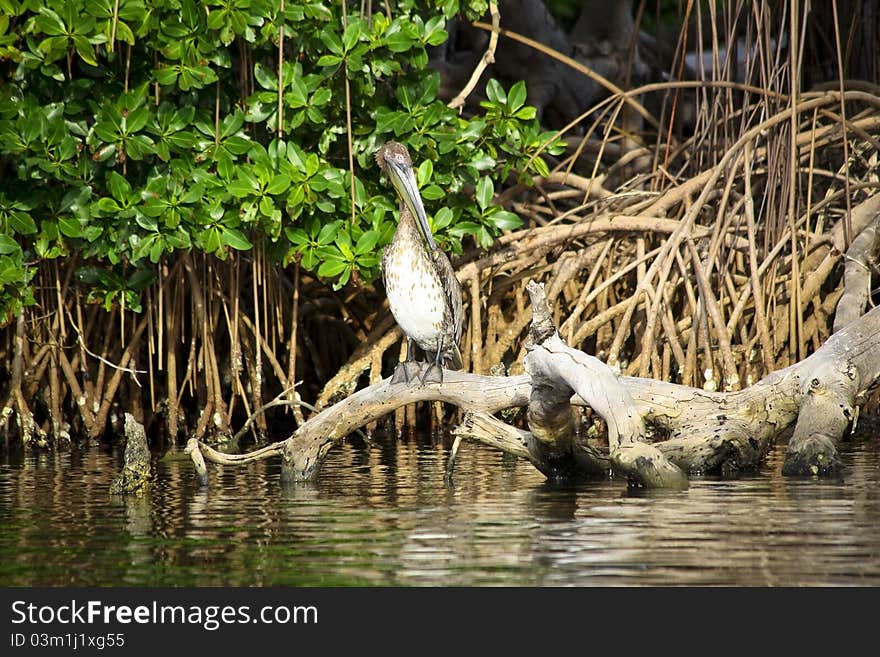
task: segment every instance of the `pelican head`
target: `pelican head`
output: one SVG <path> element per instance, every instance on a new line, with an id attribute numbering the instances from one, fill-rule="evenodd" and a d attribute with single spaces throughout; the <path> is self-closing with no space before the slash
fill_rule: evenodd
<path id="1" fill-rule="evenodd" d="M 410 156 L 405 146 L 397 142 L 389 141 L 384 144 L 376 154 L 376 161 L 382 171 L 388 176 L 398 195 L 410 212 L 416 219 L 421 232 L 431 250 L 437 250 L 437 245 L 432 235 L 419 191 Z"/>

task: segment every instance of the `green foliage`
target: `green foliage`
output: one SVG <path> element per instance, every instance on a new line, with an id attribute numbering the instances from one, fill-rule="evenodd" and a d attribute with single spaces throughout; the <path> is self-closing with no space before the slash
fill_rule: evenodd
<path id="1" fill-rule="evenodd" d="M 522 82 L 506 90 L 492 80 L 482 114 L 465 120 L 437 98 L 440 77 L 428 68 L 428 48 L 445 42 L 445 18 L 461 13 L 473 19 L 486 10 L 486 0 L 400 0 L 391 19 L 380 11 L 368 20 L 351 11 L 344 21 L 339 3 L 287 0 L 282 13 L 278 0 L 77 0 L 0 0 L 0 108 L 0 321 L 7 321 L 34 298 L 29 284 L 40 261 L 75 255 L 84 263 L 76 278 L 96 302 L 139 310 L 141 292 L 152 280 L 156 264 L 192 248 L 223 258 L 263 241 L 283 266 L 294 260 L 338 287 L 352 280 L 372 281 L 378 273 L 380 252 L 394 234 L 396 202 L 392 188 L 381 180 L 372 155 L 388 138 L 406 142 L 419 166 L 419 182 L 440 243 L 459 252 L 466 237 L 487 248 L 501 231 L 520 226 L 520 218 L 491 204 L 495 188 L 513 174 L 524 180 L 548 170 L 540 156 L 525 166 L 548 135 L 540 132 Z M 355 162 L 354 186 L 348 168 L 348 109 Z"/>

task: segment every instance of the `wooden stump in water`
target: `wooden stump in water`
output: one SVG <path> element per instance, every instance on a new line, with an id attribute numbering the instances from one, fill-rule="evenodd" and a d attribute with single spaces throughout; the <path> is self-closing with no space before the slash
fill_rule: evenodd
<path id="1" fill-rule="evenodd" d="M 110 494 L 132 494 L 144 492 L 148 487 L 151 474 L 151 459 L 144 427 L 129 413 L 125 413 L 124 428 L 126 440 L 123 471 L 110 485 Z"/>

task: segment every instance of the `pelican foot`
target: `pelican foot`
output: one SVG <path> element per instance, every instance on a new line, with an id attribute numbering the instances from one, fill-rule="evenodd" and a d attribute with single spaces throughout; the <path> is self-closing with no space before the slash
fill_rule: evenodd
<path id="1" fill-rule="evenodd" d="M 423 365 L 415 361 L 405 361 L 398 364 L 395 369 L 390 382 L 392 385 L 402 383 L 409 383 L 420 378 L 420 375 Z"/>
<path id="2" fill-rule="evenodd" d="M 443 370 L 437 363 L 431 363 L 426 368 L 421 380 L 423 384 L 432 383 L 443 384 Z"/>

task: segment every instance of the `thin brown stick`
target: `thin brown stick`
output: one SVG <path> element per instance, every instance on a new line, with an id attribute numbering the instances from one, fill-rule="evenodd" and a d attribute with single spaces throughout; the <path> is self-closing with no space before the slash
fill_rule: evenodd
<path id="1" fill-rule="evenodd" d="M 489 5 L 489 10 L 491 18 L 490 37 L 487 49 L 483 54 L 472 73 L 470 78 L 459 94 L 449 102 L 447 106 L 452 109 L 461 110 L 467 98 L 476 86 L 482 74 L 487 66 L 495 62 L 495 52 L 498 40 L 500 21 L 500 16 L 496 0 L 490 0 Z"/>
<path id="2" fill-rule="evenodd" d="M 844 218 L 844 227 L 845 245 L 848 249 L 854 238 L 851 220 L 851 201 L 849 159 L 849 141 L 847 137 L 847 123 L 845 120 L 841 122 L 843 154 L 844 177 L 846 210 L 846 214 Z M 840 88 L 840 116 L 844 119 L 846 118 L 846 108 L 844 100 L 844 86 L 843 55 L 842 51 L 839 25 L 838 6 L 837 0 L 832 0 L 832 8 L 838 76 Z"/>
<path id="3" fill-rule="evenodd" d="M 296 378 L 299 320 L 299 305 L 301 274 L 301 265 L 298 257 L 294 266 L 294 285 L 291 315 L 291 329 L 288 347 L 288 367 L 286 383 L 293 396 L 289 401 L 298 401 L 298 394 L 293 386 Z M 293 415 L 299 427 L 305 422 L 300 405 L 293 405 Z"/>
<path id="4" fill-rule="evenodd" d="M 281 139 L 283 135 L 283 126 L 284 106 L 283 102 L 284 86 L 283 80 L 284 54 L 285 28 L 284 20 L 285 4 L 285 0 L 280 0 L 278 15 L 280 22 L 278 33 L 278 87 L 277 110 L 277 126 L 276 133 L 278 138 Z"/>
<path id="5" fill-rule="evenodd" d="M 481 332 L 482 325 L 480 308 L 481 300 L 479 280 L 479 275 L 477 274 L 471 278 L 470 283 L 471 335 L 471 371 L 476 374 L 482 373 L 482 360 L 483 342 Z"/>
<path id="6" fill-rule="evenodd" d="M 751 172 L 751 144 L 746 144 L 744 153 L 745 214 L 746 214 L 749 245 L 749 257 L 750 275 L 752 294 L 754 298 L 755 321 L 760 342 L 765 374 L 773 370 L 773 349 L 766 317 L 764 305 L 763 290 L 761 286 L 757 260 L 757 232 L 751 182 L 752 177 Z"/>
<path id="7" fill-rule="evenodd" d="M 687 244 L 691 254 L 691 261 L 700 290 L 700 297 L 704 300 L 707 313 L 714 326 L 714 336 L 717 341 L 722 357 L 722 364 L 724 368 L 724 382 L 726 390 L 736 390 L 739 386 L 739 380 L 731 351 L 730 338 L 721 314 L 718 303 L 693 242 L 689 240 Z"/>

